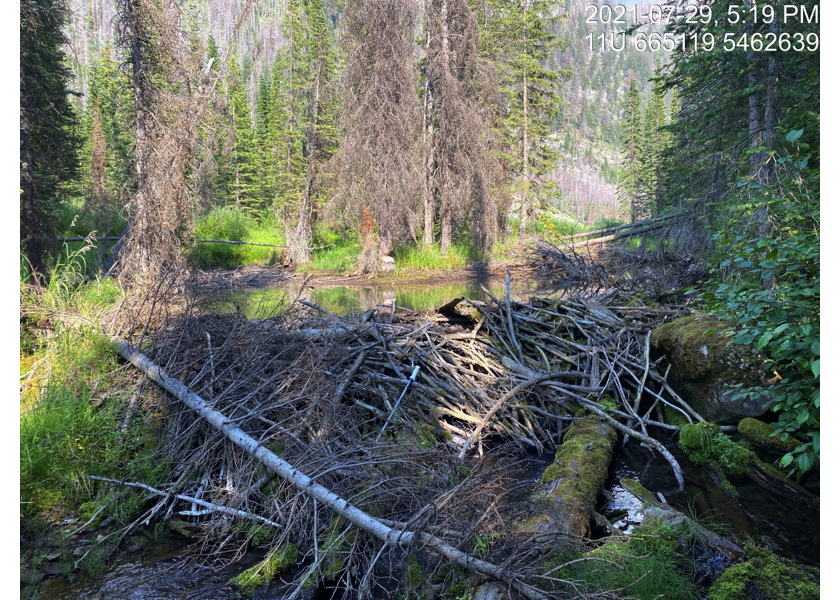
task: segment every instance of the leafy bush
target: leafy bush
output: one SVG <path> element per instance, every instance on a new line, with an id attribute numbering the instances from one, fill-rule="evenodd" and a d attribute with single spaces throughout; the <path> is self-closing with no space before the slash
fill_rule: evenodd
<path id="1" fill-rule="evenodd" d="M 797 158 L 785 157 L 779 159 L 779 180 L 772 188 L 748 180 L 740 183 L 743 196 L 743 212 L 736 215 L 714 238 L 722 249 L 713 261 L 719 284 L 703 295 L 712 311 L 732 322 L 732 343 L 751 347 L 764 358 L 764 369 L 779 376 L 770 391 L 773 396 L 771 410 L 779 416 L 774 430 L 783 442 L 791 436 L 799 436 L 808 442 L 782 457 L 781 467 L 791 466 L 799 473 L 807 472 L 819 463 L 820 451 L 820 270 L 819 233 L 820 225 L 819 192 L 819 170 L 808 168 L 807 144 L 798 144 Z M 773 231 L 763 235 L 753 235 L 754 224 L 748 216 L 763 210 L 764 204 L 772 217 Z M 803 131 L 797 130 L 788 134 L 787 140 L 792 143 L 798 140 Z M 765 390 L 744 389 L 743 394 L 767 394 Z"/>

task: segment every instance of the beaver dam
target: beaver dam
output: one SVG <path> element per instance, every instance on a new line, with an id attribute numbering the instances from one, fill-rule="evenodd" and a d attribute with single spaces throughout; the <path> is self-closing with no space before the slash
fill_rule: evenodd
<path id="1" fill-rule="evenodd" d="M 701 597 L 728 566 L 747 560 L 754 574 L 766 567 L 776 576 L 800 583 L 802 598 L 818 587 L 818 574 L 787 559 L 818 565 L 818 557 L 754 535 L 753 528 L 716 528 L 712 502 L 700 497 L 698 483 L 737 506 L 745 484 L 792 511 L 818 544 L 817 499 L 771 466 L 773 449 L 739 425 L 761 414 L 719 417 L 697 403 L 677 372 L 687 360 L 669 345 L 662 324 L 702 320 L 684 305 L 643 305 L 638 294 L 613 286 L 558 299 L 534 298 L 524 303 L 486 289 L 484 301 L 456 296 L 432 310 L 417 313 L 392 303 L 340 317 L 315 302 L 294 297 L 235 312 L 218 311 L 218 302 L 204 294 L 149 298 L 134 306 L 114 340 L 121 355 L 169 392 L 160 430 L 167 440 L 164 485 L 93 477 L 102 495 L 140 494 L 146 499 L 142 515 L 111 538 L 112 548 L 159 522 L 190 538 L 198 567 L 229 571 L 242 557 L 242 569 L 226 583 L 243 595 L 282 589 L 283 597 L 542 598 Z M 632 460 L 658 464 L 655 490 L 621 472 Z M 687 483 L 701 507 L 692 514 L 670 505 L 665 499 L 685 492 Z M 528 486 L 521 481 L 523 456 L 549 456 Z M 702 345 L 708 362 L 723 361 L 710 341 Z"/>

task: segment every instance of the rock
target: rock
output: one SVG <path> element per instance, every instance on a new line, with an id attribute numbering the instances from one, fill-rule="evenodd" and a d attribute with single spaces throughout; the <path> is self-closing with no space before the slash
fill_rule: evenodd
<path id="1" fill-rule="evenodd" d="M 55 562 L 49 562 L 44 565 L 43 569 L 45 574 L 49 576 L 61 575 L 63 572 L 63 568 L 61 563 Z"/>
<path id="2" fill-rule="evenodd" d="M 769 393 L 748 395 L 743 393 L 745 388 L 763 387 L 771 383 L 762 370 L 743 351 L 729 344 L 727 337 L 717 332 L 727 328 L 728 324 L 708 315 L 697 315 L 678 319 L 657 328 L 652 337 L 654 352 L 664 356 L 673 366 L 669 380 L 676 391 L 703 417 L 720 424 L 734 424 L 746 417 L 758 417 L 767 412 L 772 397 Z"/>
<path id="3" fill-rule="evenodd" d="M 42 571 L 28 567 L 21 567 L 21 584 L 28 586 L 35 585 L 44 579 L 45 575 Z"/>
<path id="4" fill-rule="evenodd" d="M 141 550 L 141 546 L 140 546 L 136 544 L 133 544 L 128 546 L 127 550 L 131 553 L 135 553 L 140 550 Z"/>
<path id="5" fill-rule="evenodd" d="M 382 256 L 380 258 L 380 262 L 379 271 L 386 273 L 393 272 L 396 270 L 396 266 L 394 258 L 389 256 Z"/>
<path id="6" fill-rule="evenodd" d="M 202 530 L 201 526 L 191 524 L 180 519 L 172 518 L 166 523 L 169 529 L 186 537 L 191 539 L 194 535 Z"/>

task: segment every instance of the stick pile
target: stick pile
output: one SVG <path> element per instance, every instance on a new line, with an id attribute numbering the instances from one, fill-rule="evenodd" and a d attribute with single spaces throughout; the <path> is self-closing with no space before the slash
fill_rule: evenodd
<path id="1" fill-rule="evenodd" d="M 319 578 L 339 579 L 338 585 L 364 595 L 398 572 L 408 551 L 429 553 L 426 560 L 441 561 L 441 547 L 469 565 L 488 564 L 477 572 L 503 574 L 507 583 L 526 595 L 547 584 L 541 566 L 551 547 L 543 540 L 507 539 L 503 532 L 534 508 L 505 500 L 515 448 L 553 449 L 560 442 L 567 424 L 587 411 L 654 448 L 672 464 L 679 486 L 683 480 L 675 459 L 647 432 L 650 427 L 673 428 L 663 422 L 658 407 L 669 405 L 692 422 L 700 418 L 668 386 L 667 373 L 649 358 L 649 330 L 682 309 L 641 307 L 613 289 L 594 297 L 524 303 L 490 297 L 488 302 L 456 300 L 427 315 L 394 308 L 342 318 L 306 301 L 294 302 L 274 317 L 247 321 L 241 314 L 211 315 L 197 303 L 159 319 L 146 354 L 206 406 L 222 426 L 215 427 L 175 402 L 169 407 L 166 457 L 172 469 L 164 490 L 146 488 L 154 502 L 134 525 L 177 514 L 202 518 L 204 544 L 208 555 L 234 557 L 261 531 L 270 530 L 262 543 L 274 549 L 294 543 L 305 549 L 295 580 L 295 594 Z M 361 530 L 301 487 L 255 461 L 257 447 L 280 459 L 290 472 L 298 472 L 377 522 Z M 476 538 L 498 540 L 482 550 L 481 563 L 473 556 Z M 380 525 L 391 531 L 385 540 L 369 533 Z M 231 445 L 229 431 L 252 442 Z"/>

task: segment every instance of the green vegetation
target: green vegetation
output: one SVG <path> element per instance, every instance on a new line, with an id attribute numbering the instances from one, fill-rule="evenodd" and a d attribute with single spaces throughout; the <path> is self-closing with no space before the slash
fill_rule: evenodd
<path id="1" fill-rule="evenodd" d="M 754 453 L 743 446 L 733 441 L 726 435 L 719 431 L 718 426 L 712 423 L 700 423 L 692 425 L 685 425 L 680 430 L 680 445 L 692 461 L 701 465 L 717 465 L 728 475 L 738 477 L 745 475 L 757 459 Z"/>
<path id="2" fill-rule="evenodd" d="M 792 438 L 782 441 L 773 426 L 767 423 L 751 418 L 744 418 L 738 425 L 738 432 L 751 442 L 759 446 L 780 454 L 784 454 L 795 451 L 801 443 Z"/>
<path id="3" fill-rule="evenodd" d="M 298 559 L 298 546 L 294 544 L 287 544 L 280 549 L 274 550 L 260 563 L 244 571 L 237 576 L 230 579 L 228 583 L 237 587 L 242 595 L 251 596 L 263 585 L 273 580 L 276 574 L 282 572 L 295 565 Z"/>
<path id="4" fill-rule="evenodd" d="M 818 49 L 774 55 L 716 47 L 713 51 L 694 50 L 674 54 L 659 83 L 664 91 L 676 95 L 679 109 L 667 129 L 670 135 L 665 172 L 664 211 L 672 207 L 690 207 L 707 218 L 694 224 L 694 236 L 682 235 L 683 240 L 710 240 L 712 276 L 702 287 L 706 309 L 727 321 L 732 343 L 761 356 L 769 380 L 775 372 L 780 378 L 770 391 L 780 441 L 796 436 L 808 441 L 782 458 L 781 465 L 803 474 L 819 465 L 820 283 L 820 98 Z M 728 31 L 726 5 L 715 3 L 709 6 L 711 28 L 681 20 L 672 22 L 668 29 L 674 35 L 721 35 Z M 748 35 L 761 36 L 776 30 L 779 21 L 768 19 L 751 25 Z M 814 35 L 812 25 L 798 21 L 785 31 L 792 36 Z M 819 1 L 805 0 L 803 10 L 817 10 Z M 746 388 L 741 393 L 754 397 L 762 391 Z M 749 20 L 741 18 L 739 36 Z M 741 16 L 746 15 L 747 5 L 740 6 Z"/>
<path id="5" fill-rule="evenodd" d="M 215 207 L 199 218 L 196 224 L 196 238 L 252 242 L 284 246 L 285 241 L 280 229 L 276 224 L 264 219 L 258 220 L 241 209 L 230 207 Z M 284 249 L 255 246 L 204 243 L 197 243 L 189 255 L 193 262 L 202 267 L 232 267 L 251 264 L 274 264 L 281 256 Z"/>
<path id="6" fill-rule="evenodd" d="M 52 547 L 69 550 L 60 533 L 50 531 L 46 524 L 76 512 L 83 523 L 94 518 L 94 523 L 110 518 L 115 524 L 125 524 L 146 501 L 145 493 L 106 491 L 87 477 L 94 475 L 145 482 L 154 485 L 168 466 L 158 455 L 159 437 L 156 425 L 161 414 L 154 394 L 135 407 L 131 419 L 126 420 L 126 407 L 137 380 L 135 375 L 119 369 L 118 355 L 110 342 L 89 319 L 94 320 L 121 297 L 121 290 L 114 280 L 83 282 L 86 251 L 70 252 L 67 260 L 54 268 L 44 289 L 20 285 L 22 314 L 21 331 L 20 462 L 19 469 L 22 525 L 26 531 L 34 531 Z M 95 544 L 81 563 L 81 567 L 93 575 L 99 574 L 113 547 Z M 53 320 L 56 314 L 79 315 L 71 320 Z M 34 336 L 31 331 L 45 329 L 51 334 Z"/>
<path id="7" fill-rule="evenodd" d="M 817 600 L 820 596 L 819 569 L 801 566 L 774 555 L 768 550 L 754 546 L 746 546 L 745 551 L 745 562 L 729 567 L 714 584 L 709 591 L 709 600 L 741 600 L 746 599 L 779 600 Z"/>
<path id="8" fill-rule="evenodd" d="M 463 244 L 453 243 L 445 253 L 437 246 L 426 248 L 411 245 L 398 247 L 393 253 L 398 269 L 426 271 L 448 271 L 465 266 L 468 262 L 479 258 L 473 248 Z"/>
<path id="9" fill-rule="evenodd" d="M 596 549 L 586 554 L 582 554 L 567 550 L 551 560 L 549 566 L 553 568 L 580 558 L 599 558 L 611 561 L 619 566 L 593 560 L 578 562 L 562 568 L 555 573 L 558 578 L 576 581 L 590 593 L 621 589 L 623 594 L 642 600 L 653 600 L 658 598 L 668 600 L 692 600 L 698 597 L 698 591 L 693 582 L 693 565 L 684 552 L 685 546 L 691 542 L 689 531 L 682 529 L 675 529 L 656 521 L 650 521 L 635 529 L 632 536 L 610 538 Z"/>

